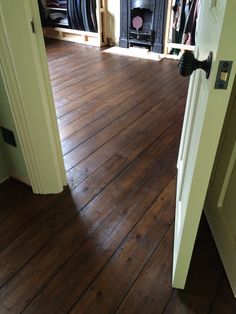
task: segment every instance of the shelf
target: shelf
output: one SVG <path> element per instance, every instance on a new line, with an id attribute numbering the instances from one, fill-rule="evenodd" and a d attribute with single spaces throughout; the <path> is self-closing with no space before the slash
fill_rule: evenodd
<path id="1" fill-rule="evenodd" d="M 47 11 L 48 10 L 58 11 L 67 12 L 67 8 L 65 7 L 46 7 Z"/>
<path id="2" fill-rule="evenodd" d="M 141 35 L 150 36 L 153 34 L 150 32 L 144 32 L 140 31 L 130 30 L 130 33 L 132 34 Z"/>
<path id="3" fill-rule="evenodd" d="M 129 43 L 137 44 L 142 45 L 147 45 L 151 46 L 152 45 L 151 41 L 146 41 L 134 39 L 129 39 Z"/>
<path id="4" fill-rule="evenodd" d="M 107 20 L 106 14 L 107 10 L 106 3 L 107 0 L 96 0 L 96 4 L 97 10 L 96 10 L 98 30 L 97 32 L 90 32 L 73 29 L 70 29 L 68 24 L 59 22 L 51 25 L 47 27 L 44 27 L 44 36 L 50 38 L 80 43 L 94 46 L 99 47 L 106 46 L 107 42 L 106 31 L 106 23 L 107 25 L 106 18 Z M 60 11 L 65 12 L 68 10 L 64 7 L 47 7 L 48 12 L 55 12 Z"/>
<path id="5" fill-rule="evenodd" d="M 67 28 L 59 27 L 48 27 L 44 28 L 44 36 L 50 38 L 67 41 L 79 43 L 93 46 L 100 47 L 101 46 L 99 34 L 98 33 L 75 30 Z"/>
<path id="6" fill-rule="evenodd" d="M 178 49 L 183 50 L 195 51 L 195 46 L 191 45 L 182 44 L 174 43 L 168 43 L 167 42 L 166 47 L 170 48 L 174 48 Z"/>
<path id="7" fill-rule="evenodd" d="M 64 23 L 60 22 L 62 23 L 59 22 L 58 23 L 54 23 L 55 27 L 63 27 L 68 28 L 69 26 L 69 24 L 68 23 Z"/>
<path id="8" fill-rule="evenodd" d="M 64 29 L 59 27 L 55 27 L 54 30 L 57 31 L 62 32 L 64 31 L 71 34 L 77 35 L 81 35 L 93 37 L 98 37 L 98 33 L 94 32 L 89 32 L 78 30 L 72 29 L 68 29 L 64 30 Z"/>

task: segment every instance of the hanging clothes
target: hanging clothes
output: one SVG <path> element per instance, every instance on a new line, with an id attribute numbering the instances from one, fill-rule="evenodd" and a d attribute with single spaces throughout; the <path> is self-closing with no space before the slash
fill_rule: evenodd
<path id="1" fill-rule="evenodd" d="M 83 22 L 82 11 L 81 4 L 81 0 L 73 0 L 75 1 L 75 5 L 74 6 L 76 11 L 75 14 L 75 18 L 77 26 L 77 29 L 84 31 L 85 29 Z"/>
<path id="2" fill-rule="evenodd" d="M 48 14 L 46 8 L 47 5 L 46 0 L 38 0 L 39 11 L 41 20 L 41 23 L 43 27 L 50 26 L 51 24 L 48 18 Z"/>
<path id="3" fill-rule="evenodd" d="M 172 43 L 180 43 L 188 45 L 195 45 L 195 37 L 197 18 L 199 14 L 201 0 L 175 0 L 175 4 L 172 8 L 173 12 L 173 20 Z M 180 51 L 177 49 L 173 49 L 174 53 L 178 53 Z"/>
<path id="4" fill-rule="evenodd" d="M 175 26 L 177 15 L 178 7 L 180 0 L 176 0 L 174 6 L 172 7 L 173 13 L 173 18 L 172 33 L 172 41 L 173 43 L 177 43 L 178 41 L 178 32 Z"/>
<path id="5" fill-rule="evenodd" d="M 85 30 L 89 32 L 90 30 L 90 20 L 88 14 L 89 10 L 88 9 L 89 1 L 87 0 L 82 0 L 81 4 L 82 14 L 83 22 Z"/>
<path id="6" fill-rule="evenodd" d="M 176 10 L 175 15 L 174 13 L 173 28 L 176 32 L 175 38 L 176 37 L 175 42 L 177 43 L 181 43 L 185 24 L 186 18 L 185 19 L 186 0 L 180 0 L 176 2 L 176 6 L 174 6 L 174 10 Z"/>
<path id="7" fill-rule="evenodd" d="M 67 6 L 68 12 L 68 19 L 70 28 L 90 32 L 97 32 L 97 27 L 96 6 L 96 0 L 67 0 L 68 2 Z"/>
<path id="8" fill-rule="evenodd" d="M 96 0 L 90 0 L 90 13 L 93 26 L 94 31 L 97 32 L 98 32 L 97 18 L 96 13 Z"/>
<path id="9" fill-rule="evenodd" d="M 200 8 L 200 0 L 193 0 L 192 3 L 189 15 L 187 19 L 185 24 L 184 35 L 184 43 L 191 45 L 195 45 L 195 38 L 196 30 L 197 18 L 199 14 Z"/>
<path id="10" fill-rule="evenodd" d="M 172 8 L 173 12 L 173 16 L 172 35 L 172 42 L 175 43 L 181 43 L 182 41 L 183 34 L 185 23 L 186 18 L 185 17 L 185 12 L 186 0 L 176 0 L 175 3 L 175 4 Z M 170 54 L 176 54 L 178 55 L 180 51 L 179 49 L 173 48 L 170 52 Z"/>
<path id="11" fill-rule="evenodd" d="M 69 27 L 72 29 L 78 29 L 78 28 L 76 20 L 75 7 L 74 0 L 68 0 L 67 3 L 67 12 Z"/>

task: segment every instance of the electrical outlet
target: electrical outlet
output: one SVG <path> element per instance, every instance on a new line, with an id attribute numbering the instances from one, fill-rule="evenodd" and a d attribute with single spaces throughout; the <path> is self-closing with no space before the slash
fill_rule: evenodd
<path id="1" fill-rule="evenodd" d="M 4 142 L 12 146 L 17 147 L 15 138 L 14 133 L 10 130 L 7 129 L 3 127 L 0 127 L 2 135 Z"/>

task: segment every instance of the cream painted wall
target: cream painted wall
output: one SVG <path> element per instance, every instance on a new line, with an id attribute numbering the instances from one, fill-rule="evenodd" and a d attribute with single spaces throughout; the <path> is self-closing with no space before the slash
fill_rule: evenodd
<path id="1" fill-rule="evenodd" d="M 107 36 L 108 38 L 112 38 L 113 42 L 118 45 L 119 41 L 120 29 L 120 0 L 107 0 Z"/>
<path id="2" fill-rule="evenodd" d="M 2 138 L 2 134 L 0 134 L 0 144 L 1 152 L 2 156 L 0 156 L 0 181 L 8 174 L 13 177 L 17 178 L 26 183 L 29 183 L 27 172 L 21 149 L 19 143 L 14 123 L 12 116 L 8 97 L 7 92 L 4 85 L 3 78 L 0 71 L 0 126 L 12 130 L 15 136 L 17 147 L 14 147 L 10 145 L 5 143 Z M 5 162 L 4 164 L 3 159 Z"/>

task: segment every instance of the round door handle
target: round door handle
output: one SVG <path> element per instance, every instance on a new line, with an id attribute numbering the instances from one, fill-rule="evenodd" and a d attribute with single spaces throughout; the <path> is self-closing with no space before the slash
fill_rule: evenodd
<path id="1" fill-rule="evenodd" d="M 179 63 L 179 69 L 180 75 L 185 76 L 189 76 L 197 69 L 203 69 L 206 73 L 206 78 L 209 78 L 211 68 L 212 60 L 212 52 L 210 52 L 208 57 L 206 60 L 200 61 L 195 58 L 193 52 L 189 51 L 185 51 L 181 57 Z"/>

